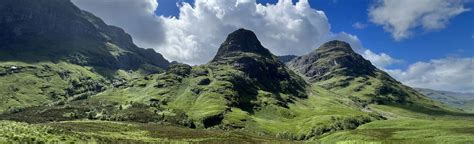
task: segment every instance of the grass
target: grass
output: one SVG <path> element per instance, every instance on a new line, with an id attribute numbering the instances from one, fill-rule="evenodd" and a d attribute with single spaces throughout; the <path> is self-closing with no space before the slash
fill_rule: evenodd
<path id="1" fill-rule="evenodd" d="M 129 123 L 100 121 L 68 121 L 53 123 L 31 124 L 7 121 L 0 121 L 0 142 L 30 142 L 41 143 L 74 142 L 101 143 L 108 142 L 135 143 L 163 142 L 184 143 L 192 142 L 213 143 L 250 143 L 273 142 L 284 142 L 284 140 L 273 139 L 265 137 L 254 136 L 237 131 L 209 130 L 190 129 L 177 126 L 148 123 Z"/>
<path id="2" fill-rule="evenodd" d="M 0 77 L 0 112 L 10 109 L 27 107 L 47 104 L 55 101 L 67 99 L 69 95 L 67 90 L 71 87 L 71 82 L 75 81 L 79 83 L 87 79 L 99 82 L 104 78 L 99 75 L 95 74 L 90 67 L 85 67 L 61 62 L 59 63 L 43 62 L 33 64 L 29 64 L 21 62 L 0 62 L 0 71 L 6 74 Z M 75 87 L 73 91 L 80 91 L 82 87 Z M 18 67 L 18 70 L 11 70 L 11 67 Z"/>
<path id="3" fill-rule="evenodd" d="M 463 129 L 456 123 L 469 122 L 474 116 L 457 111 L 444 110 L 443 106 L 426 99 L 420 98 L 415 94 L 408 96 L 416 102 L 409 104 L 390 104 L 380 105 L 365 103 L 383 82 L 373 78 L 351 78 L 342 77 L 325 81 L 308 86 L 307 97 L 298 97 L 289 93 L 273 91 L 259 87 L 259 84 L 245 73 L 228 65 L 215 66 L 207 65 L 188 67 L 184 66 L 164 73 L 147 75 L 137 72 L 119 70 L 111 74 L 117 79 L 111 79 L 106 88 L 82 99 L 70 99 L 75 96 L 64 96 L 56 99 L 42 93 L 41 84 L 54 85 L 43 90 L 48 91 L 52 90 L 65 91 L 72 85 L 72 80 L 81 81 L 76 89 L 78 93 L 87 92 L 88 88 L 81 86 L 107 78 L 97 73 L 111 73 L 110 71 L 93 69 L 64 63 L 44 63 L 53 69 L 49 71 L 40 64 L 2 63 L 4 68 L 16 65 L 26 68 L 17 73 L 0 76 L 1 80 L 13 82 L 0 84 L 0 88 L 7 88 L 13 84 L 24 86 L 18 92 L 0 91 L 14 93 L 15 97 L 1 97 L 31 100 L 38 98 L 41 103 L 27 102 L 18 104 L 6 101 L 10 108 L 14 106 L 27 107 L 13 113 L 0 114 L 0 119 L 23 121 L 34 123 L 30 124 L 7 121 L 1 121 L 12 132 L 3 129 L 7 135 L 0 136 L 0 141 L 12 141 L 16 140 L 42 142 L 72 141 L 111 142 L 121 141 L 128 142 L 209 142 L 232 141 L 243 142 L 287 141 L 356 142 L 364 141 L 383 142 L 411 142 L 418 139 L 422 142 L 449 141 L 456 139 L 460 142 L 471 141 L 468 137 L 473 135 L 468 129 Z M 56 72 L 67 71 L 74 73 L 69 78 L 63 79 Z M 63 104 L 47 105 L 57 100 L 65 100 Z M 327 84 L 339 86 L 326 89 Z M 109 120 L 122 122 L 94 121 L 90 120 Z M 403 91 L 410 91 L 403 87 L 399 87 Z M 92 119 L 85 121 L 76 121 L 79 119 Z M 91 77 L 83 82 L 83 77 Z M 431 123 L 438 123 L 441 125 L 428 125 Z M 455 130 L 463 132 L 457 134 Z M 39 136 L 42 132 L 47 134 Z"/>
<path id="4" fill-rule="evenodd" d="M 386 143 L 390 142 L 403 143 L 470 143 L 474 142 L 474 122 L 471 120 L 432 120 L 418 119 L 405 118 L 401 119 L 397 119 L 381 121 L 378 121 L 363 125 L 355 130 L 339 132 L 332 134 L 321 139 L 322 142 L 377 142 Z"/>

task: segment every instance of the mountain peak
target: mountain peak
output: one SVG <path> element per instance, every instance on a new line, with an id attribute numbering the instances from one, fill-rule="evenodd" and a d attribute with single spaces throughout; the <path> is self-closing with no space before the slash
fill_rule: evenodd
<path id="1" fill-rule="evenodd" d="M 272 55 L 269 50 L 263 47 L 254 32 L 242 28 L 233 32 L 228 35 L 225 41 L 220 47 L 214 59 L 215 60 L 221 57 L 225 57 L 225 56 L 237 53 L 252 53 L 270 57 Z"/>
<path id="2" fill-rule="evenodd" d="M 320 46 L 316 51 L 320 52 L 329 51 L 342 51 L 348 53 L 354 53 L 354 52 L 351 47 L 349 43 L 343 41 L 337 40 L 334 40 L 327 42 Z"/>
<path id="3" fill-rule="evenodd" d="M 363 75 L 373 75 L 376 67 L 371 64 L 368 60 L 366 60 L 360 55 L 354 52 L 349 44 L 343 41 L 333 40 L 322 45 L 312 53 L 293 59 L 288 65 L 293 68 L 297 71 L 304 74 L 308 77 L 313 81 L 328 79 L 336 75 L 356 76 Z"/>

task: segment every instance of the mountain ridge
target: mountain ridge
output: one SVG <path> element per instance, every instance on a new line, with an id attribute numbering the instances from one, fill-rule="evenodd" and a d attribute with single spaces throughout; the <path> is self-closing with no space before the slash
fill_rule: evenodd
<path id="1" fill-rule="evenodd" d="M 0 26 L 3 27 L 0 31 L 0 49 L 2 50 L 0 60 L 14 60 L 27 62 L 52 61 L 67 61 L 75 64 L 88 66 L 103 67 L 113 69 L 136 69 L 143 65 L 151 65 L 161 68 L 165 68 L 169 65 L 168 61 L 164 59 L 162 55 L 151 50 L 147 50 L 137 47 L 133 42 L 131 36 L 127 34 L 120 28 L 105 24 L 102 20 L 87 12 L 83 11 L 78 8 L 68 0 L 39 0 L 35 1 L 23 0 L 5 0 L 0 3 Z M 18 8 L 17 5 L 22 5 L 22 8 Z"/>
<path id="2" fill-rule="evenodd" d="M 345 42 L 337 40 L 333 40 L 323 44 L 312 52 L 302 56 L 297 57 L 287 63 L 287 66 L 306 77 L 311 82 L 342 95 L 349 97 L 356 101 L 362 102 L 365 105 L 373 103 L 384 104 L 415 104 L 424 105 L 424 107 L 430 107 L 431 103 L 436 103 L 409 87 L 404 85 L 393 78 L 385 72 L 377 68 L 369 61 L 365 59 L 360 55 L 354 52 L 349 44 Z M 437 104 L 441 107 L 448 108 L 440 103 Z"/>

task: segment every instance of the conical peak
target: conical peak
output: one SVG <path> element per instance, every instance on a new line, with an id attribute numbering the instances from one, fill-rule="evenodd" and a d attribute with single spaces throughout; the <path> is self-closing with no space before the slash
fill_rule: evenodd
<path id="1" fill-rule="evenodd" d="M 244 29 L 241 28 L 229 34 L 225 42 L 221 45 L 215 58 L 215 59 L 219 57 L 227 55 L 231 53 L 242 52 L 253 53 L 265 56 L 271 56 L 271 55 L 270 51 L 263 47 L 254 32 Z"/>
<path id="2" fill-rule="evenodd" d="M 354 52 L 349 44 L 346 42 L 338 40 L 334 40 L 327 42 L 320 46 L 320 47 L 316 50 L 320 52 L 325 51 L 341 51 L 350 52 L 350 53 Z"/>
<path id="3" fill-rule="evenodd" d="M 255 33 L 251 31 L 246 29 L 241 28 L 229 34 L 226 40 L 227 41 L 235 41 L 248 42 L 256 44 L 259 43 L 259 42 Z"/>

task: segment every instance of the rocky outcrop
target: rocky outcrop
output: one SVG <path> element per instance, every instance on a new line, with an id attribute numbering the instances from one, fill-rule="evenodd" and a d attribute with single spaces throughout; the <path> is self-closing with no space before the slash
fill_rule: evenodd
<path id="1" fill-rule="evenodd" d="M 286 93 L 301 97 L 305 97 L 306 95 L 305 91 L 306 83 L 298 76 L 294 72 L 290 70 L 282 63 L 267 49 L 263 47 L 255 34 L 251 31 L 244 29 L 239 29 L 229 34 L 226 40 L 219 49 L 215 58 L 211 61 L 210 65 L 231 65 L 235 68 L 243 72 L 256 82 L 259 88 L 268 91 L 276 93 Z"/>
<path id="2" fill-rule="evenodd" d="M 368 60 L 366 60 L 360 55 L 354 52 L 348 43 L 341 41 L 335 40 L 326 43 L 314 51 L 306 55 L 295 58 L 286 64 L 294 70 L 306 76 L 312 81 L 325 80 L 333 77 L 337 75 L 354 76 L 358 76 L 369 75 L 374 76 L 376 69 Z"/>

